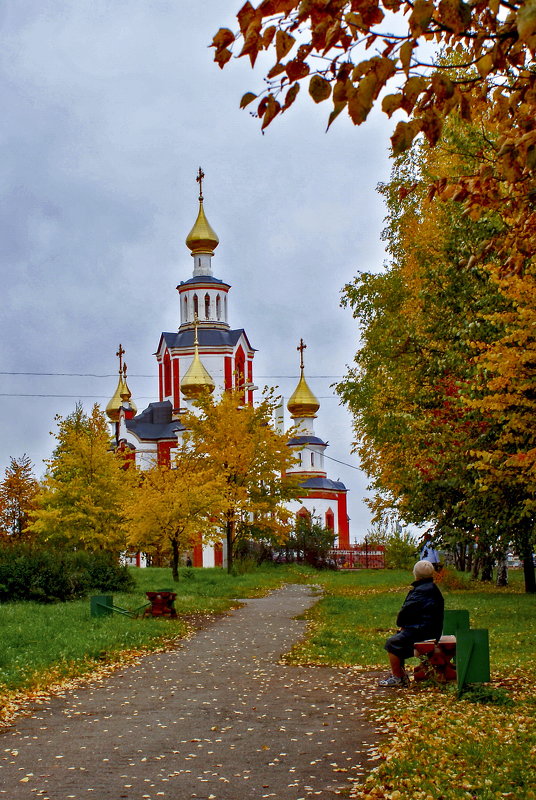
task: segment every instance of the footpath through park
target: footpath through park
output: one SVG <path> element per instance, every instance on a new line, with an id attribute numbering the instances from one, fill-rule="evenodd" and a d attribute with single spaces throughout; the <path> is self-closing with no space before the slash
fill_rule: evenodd
<path id="1" fill-rule="evenodd" d="M 99 681 L 92 681 L 34 708 L 30 716 L 20 718 L 0 736 L 0 797 L 9 800 L 120 800 L 190 800 L 252 800 L 347 796 L 350 785 L 364 770 L 378 737 L 365 714 L 374 693 L 374 683 L 355 670 L 293 666 L 280 663 L 280 656 L 305 634 L 306 622 L 295 618 L 318 600 L 309 586 L 289 585 L 263 598 L 243 601 L 243 606 L 220 618 L 171 651 L 143 656 L 136 665 L 123 668 Z"/>

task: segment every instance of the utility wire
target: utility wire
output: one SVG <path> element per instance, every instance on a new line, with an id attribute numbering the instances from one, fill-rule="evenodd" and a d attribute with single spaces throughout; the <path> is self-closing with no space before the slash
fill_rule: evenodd
<path id="1" fill-rule="evenodd" d="M 110 378 L 117 377 L 118 373 L 105 374 L 83 373 L 51 372 L 28 372 L 0 371 L 0 375 L 19 376 L 37 376 L 82 377 L 105 378 Z M 299 377 L 296 373 L 292 375 L 256 375 L 255 378 L 270 379 L 296 379 Z M 340 379 L 344 377 L 340 375 L 307 375 L 307 379 Z M 156 380 L 159 376 L 156 374 L 139 374 L 129 373 L 128 378 L 152 378 Z"/>
<path id="2" fill-rule="evenodd" d="M 8 393 L 0 392 L 0 397 L 33 397 L 68 398 L 91 399 L 102 399 L 109 400 L 111 395 L 92 395 L 70 394 L 37 393 Z M 137 395 L 133 396 L 133 400 L 149 400 L 155 395 L 147 396 L 141 396 Z M 318 395 L 318 399 L 322 400 L 331 399 L 338 399 L 335 395 L 323 396 Z"/>

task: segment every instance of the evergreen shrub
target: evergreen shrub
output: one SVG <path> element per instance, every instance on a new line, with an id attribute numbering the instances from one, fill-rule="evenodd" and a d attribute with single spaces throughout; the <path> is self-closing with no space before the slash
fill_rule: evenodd
<path id="1" fill-rule="evenodd" d="M 65 601 L 82 597 L 92 590 L 109 591 L 128 591 L 134 584 L 127 567 L 119 565 L 112 554 L 104 552 L 94 553 L 83 551 L 72 552 L 32 546 L 27 544 L 8 543 L 0 546 L 0 602 L 15 600 L 30 600 L 41 602 Z"/>

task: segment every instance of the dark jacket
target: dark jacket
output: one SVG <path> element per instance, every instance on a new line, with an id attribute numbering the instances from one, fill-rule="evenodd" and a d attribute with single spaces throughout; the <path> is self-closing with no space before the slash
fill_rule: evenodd
<path id="1" fill-rule="evenodd" d="M 423 639 L 439 639 L 442 633 L 444 609 L 444 599 L 439 589 L 432 578 L 423 578 L 412 583 L 413 588 L 409 592 L 397 617 L 397 625 L 402 628 L 410 630 L 416 633 Z"/>

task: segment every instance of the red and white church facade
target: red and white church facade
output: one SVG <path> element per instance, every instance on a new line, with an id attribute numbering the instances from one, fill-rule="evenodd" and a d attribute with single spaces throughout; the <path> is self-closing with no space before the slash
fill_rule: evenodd
<path id="1" fill-rule="evenodd" d="M 169 463 L 173 450 L 181 440 L 184 427 L 181 421 L 182 412 L 188 409 L 201 392 L 210 391 L 218 394 L 231 389 L 243 391 L 245 402 L 254 403 L 253 362 L 255 352 L 244 329 L 231 329 L 229 322 L 229 284 L 213 275 L 212 258 L 220 240 L 206 219 L 202 189 L 203 172 L 199 170 L 198 180 L 200 187 L 198 216 L 186 240 L 194 263 L 192 277 L 178 284 L 180 325 L 177 332 L 162 332 L 156 352 L 158 367 L 158 402 L 154 402 L 138 413 L 126 380 L 126 366 L 122 363 L 123 349 L 119 347 L 119 379 L 116 391 L 105 409 L 113 425 L 115 444 L 142 469 L 156 463 Z M 339 548 L 349 547 L 349 528 L 346 501 L 347 489 L 341 482 L 329 479 L 324 466 L 324 454 L 327 444 L 315 435 L 313 423 L 320 405 L 309 388 L 304 376 L 303 351 L 305 345 L 301 344 L 301 372 L 299 382 L 287 405 L 297 434 L 288 444 L 297 452 L 297 462 L 292 471 L 302 476 L 303 495 L 288 505 L 297 515 L 313 514 L 336 534 Z M 219 566 L 225 563 L 225 554 L 221 547 L 200 546 L 193 551 L 193 566 Z"/>

